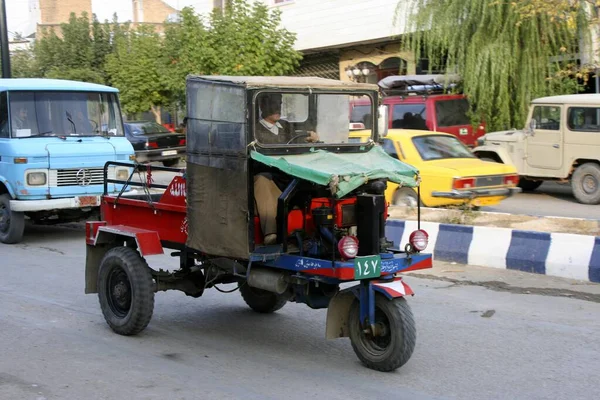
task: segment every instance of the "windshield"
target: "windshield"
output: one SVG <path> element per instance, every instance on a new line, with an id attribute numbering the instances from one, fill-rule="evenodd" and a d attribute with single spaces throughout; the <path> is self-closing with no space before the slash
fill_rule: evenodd
<path id="1" fill-rule="evenodd" d="M 100 135 L 123 136 L 122 125 L 116 94 L 112 93 L 84 92 L 45 92 L 13 92 L 9 94 L 9 102 L 11 118 L 11 127 L 12 137 L 20 138 L 42 136 L 95 136 Z"/>
<path id="2" fill-rule="evenodd" d="M 128 122 L 124 124 L 129 128 L 131 134 L 136 136 L 160 133 L 171 133 L 168 129 L 161 125 L 155 122 L 151 121 L 144 121 L 140 122 Z"/>
<path id="3" fill-rule="evenodd" d="M 413 143 L 423 160 L 447 159 L 452 158 L 476 158 L 465 145 L 456 138 L 452 136 L 432 135 L 427 136 L 419 136 L 412 139 Z"/>
<path id="4" fill-rule="evenodd" d="M 361 121 L 372 137 L 372 122 L 370 97 L 366 95 L 345 94 L 275 93 L 262 92 L 257 96 L 255 113 L 256 121 L 254 129 L 256 139 L 259 143 L 267 145 L 306 144 L 316 143 L 331 144 L 344 144 L 351 143 L 349 139 L 351 117 L 348 112 L 351 102 L 357 100 L 362 102 L 369 111 L 361 114 Z"/>

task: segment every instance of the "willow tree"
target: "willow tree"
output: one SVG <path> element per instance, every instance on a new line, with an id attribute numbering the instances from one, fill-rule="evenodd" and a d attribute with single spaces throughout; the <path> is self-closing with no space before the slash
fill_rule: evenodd
<path id="1" fill-rule="evenodd" d="M 581 50 L 580 42 L 589 27 L 590 17 L 584 6 L 588 1 L 559 0 L 523 0 L 517 1 L 495 0 L 403 0 L 399 5 L 397 16 L 405 19 L 408 37 L 404 44 L 407 50 L 414 52 L 416 58 L 429 58 L 430 66 L 436 65 L 448 73 L 458 73 L 462 79 L 462 89 L 477 110 L 477 116 L 482 116 L 488 124 L 488 130 L 495 130 L 522 127 L 530 99 L 540 96 L 575 92 L 577 88 L 576 60 Z"/>

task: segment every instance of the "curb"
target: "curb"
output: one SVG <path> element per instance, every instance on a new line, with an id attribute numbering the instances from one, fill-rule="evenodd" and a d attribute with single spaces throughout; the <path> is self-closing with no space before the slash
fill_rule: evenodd
<path id="1" fill-rule="evenodd" d="M 421 226 L 429 235 L 429 245 L 425 251 L 433 253 L 434 259 L 461 264 L 516 270 L 559 277 L 600 283 L 600 237 L 586 235 L 529 231 L 502 228 L 446 224 L 430 222 L 421 222 Z M 417 229 L 417 221 L 391 220 L 386 223 L 386 236 L 403 250 L 411 232 Z"/>

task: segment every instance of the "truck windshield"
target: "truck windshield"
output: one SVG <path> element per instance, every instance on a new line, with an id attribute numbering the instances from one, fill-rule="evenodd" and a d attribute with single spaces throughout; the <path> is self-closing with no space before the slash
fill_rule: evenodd
<path id="1" fill-rule="evenodd" d="M 359 121 L 351 122 L 362 122 L 366 131 L 372 136 L 373 122 L 370 97 L 366 95 L 339 93 L 332 94 L 328 93 L 268 93 L 262 92 L 257 97 L 256 121 L 254 129 L 256 139 L 260 144 L 271 145 L 306 144 L 311 131 L 316 133 L 318 137 L 318 143 L 329 144 L 341 144 L 352 143 L 349 139 L 351 117 L 348 112 L 351 101 L 360 101 L 361 105 L 365 107 Z"/>
<path id="2" fill-rule="evenodd" d="M 123 136 L 123 131 L 121 118 L 116 97 L 114 93 L 88 92 L 44 92 L 15 92 L 9 93 L 9 101 L 12 138 L 21 138 L 45 136 Z"/>

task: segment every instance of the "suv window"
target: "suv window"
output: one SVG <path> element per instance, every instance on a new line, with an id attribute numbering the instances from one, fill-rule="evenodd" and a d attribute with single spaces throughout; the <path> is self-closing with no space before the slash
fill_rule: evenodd
<path id="1" fill-rule="evenodd" d="M 461 125 L 469 125 L 471 122 L 468 116 L 469 104 L 466 98 L 460 98 L 462 99 L 440 100 L 435 102 L 435 107 L 437 119 L 437 125 L 441 127 L 445 127 Z"/>
<path id="2" fill-rule="evenodd" d="M 425 104 L 394 104 L 392 111 L 392 128 L 394 129 L 398 128 L 411 129 L 422 129 L 426 130 L 428 129 L 425 123 L 427 116 Z"/>
<path id="3" fill-rule="evenodd" d="M 542 130 L 560 130 L 560 106 L 535 106 L 533 112 L 532 116 L 532 120 L 536 120 L 536 128 Z"/>
<path id="4" fill-rule="evenodd" d="M 600 108 L 596 107 L 575 107 L 569 108 L 568 115 L 568 126 L 571 131 L 596 132 L 600 132 Z"/>

